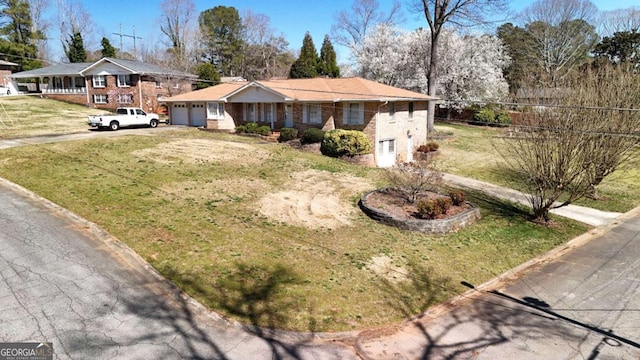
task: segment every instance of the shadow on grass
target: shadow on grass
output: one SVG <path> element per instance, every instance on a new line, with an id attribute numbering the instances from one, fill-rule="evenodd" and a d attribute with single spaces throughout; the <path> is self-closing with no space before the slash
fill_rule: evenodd
<path id="1" fill-rule="evenodd" d="M 406 318 L 411 318 L 423 312 L 430 307 L 445 300 L 451 296 L 452 281 L 448 278 L 435 275 L 433 269 L 414 262 L 410 262 L 405 266 L 406 274 L 400 274 L 399 279 L 390 279 L 386 277 L 379 276 L 380 283 L 379 288 L 381 293 L 385 294 L 384 299 L 385 303 L 390 307 L 400 312 Z"/>
<path id="2" fill-rule="evenodd" d="M 467 196 L 467 200 L 479 206 L 480 208 L 502 217 L 513 219 L 531 220 L 531 212 L 527 207 L 510 201 L 497 198 L 478 190 L 464 189 Z"/>
<path id="3" fill-rule="evenodd" d="M 315 321 L 310 318 L 309 325 L 309 333 L 296 333 L 276 330 L 284 328 L 289 324 L 288 314 L 292 314 L 293 301 L 288 298 L 283 290 L 288 285 L 296 284 L 300 282 L 298 275 L 291 269 L 283 265 L 263 266 L 237 262 L 227 275 L 222 275 L 212 287 L 202 286 L 212 281 L 190 274 L 180 274 L 171 268 L 165 268 L 161 271 L 188 293 L 197 298 L 204 299 L 206 303 L 210 304 L 224 313 L 238 318 L 245 324 L 241 326 L 247 332 L 255 335 L 265 341 L 269 346 L 274 359 L 292 358 L 297 359 L 302 358 L 302 350 L 308 351 L 307 342 L 312 341 Z"/>

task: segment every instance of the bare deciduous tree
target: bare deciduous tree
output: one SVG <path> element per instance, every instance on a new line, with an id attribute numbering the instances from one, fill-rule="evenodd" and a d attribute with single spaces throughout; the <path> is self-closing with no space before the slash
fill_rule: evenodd
<path id="1" fill-rule="evenodd" d="M 640 98 L 640 78 L 631 67 L 615 66 L 585 71 L 566 81 L 566 90 L 560 93 L 557 106 L 531 109 L 525 116 L 515 137 L 503 139 L 504 143 L 499 148 L 507 165 L 525 184 L 529 193 L 535 219 L 546 222 L 549 218 L 549 210 L 570 204 L 583 197 L 597 197 L 596 187 L 607 176 L 625 164 L 637 154 L 634 149 L 639 143 L 637 133 L 640 128 L 640 110 L 631 108 L 638 105 Z"/>
<path id="2" fill-rule="evenodd" d="M 30 11 L 32 24 L 32 33 L 40 33 L 43 35 L 45 35 L 43 39 L 36 40 L 36 45 L 38 49 L 38 58 L 42 59 L 46 59 L 48 56 L 48 52 L 46 34 L 51 24 L 43 17 L 45 12 L 50 4 L 50 0 L 29 0 Z"/>
<path id="3" fill-rule="evenodd" d="M 160 5 L 162 15 L 159 20 L 161 32 L 168 38 L 168 42 L 165 42 L 171 53 L 179 64 L 179 69 L 188 68 L 184 63 L 188 61 L 188 57 L 192 47 L 195 43 L 197 27 L 197 14 L 195 4 L 192 0 L 164 0 Z"/>
<path id="4" fill-rule="evenodd" d="M 630 32 L 636 32 L 640 31 L 640 8 L 630 8 L 626 9 L 620 9 L 609 11 L 601 12 L 597 22 L 599 24 L 598 28 L 599 32 L 602 36 L 610 36 L 617 32 L 629 31 Z"/>
<path id="5" fill-rule="evenodd" d="M 403 22 L 400 3 L 395 0 L 391 8 L 387 13 L 379 9 L 380 6 L 377 0 L 354 0 L 352 5 L 350 11 L 344 10 L 337 12 L 334 17 L 334 23 L 331 29 L 332 38 L 335 43 L 346 47 L 350 49 L 353 57 L 356 57 L 361 51 L 364 40 L 370 31 L 379 24 L 384 24 L 393 25 Z M 366 74 L 366 69 L 361 69 L 362 74 Z"/>
<path id="6" fill-rule="evenodd" d="M 437 170 L 433 158 L 429 158 L 425 160 L 419 160 L 411 163 L 403 164 L 396 168 L 387 170 L 386 175 L 387 179 L 393 188 L 398 190 L 402 193 L 405 200 L 411 203 L 415 203 L 420 195 L 427 191 L 435 191 L 441 186 L 442 182 L 443 174 Z"/>
<path id="7" fill-rule="evenodd" d="M 523 11 L 522 15 L 527 23 L 526 29 L 535 41 L 538 62 L 540 67 L 546 75 L 549 86 L 556 86 L 559 81 L 577 67 L 587 62 L 589 53 L 597 43 L 599 38 L 592 23 L 596 20 L 597 8 L 590 0 L 538 0 Z"/>
<path id="8" fill-rule="evenodd" d="M 245 50 L 245 65 L 244 76 L 251 79 L 268 79 L 279 76 L 283 76 L 288 73 L 289 68 L 295 57 L 287 51 L 288 43 L 283 34 L 276 34 L 276 30 L 271 25 L 271 20 L 268 16 L 247 10 L 243 14 L 242 19 L 245 32 L 244 37 L 246 49 Z"/>
<path id="9" fill-rule="evenodd" d="M 98 41 L 95 37 L 95 24 L 89 13 L 85 9 L 82 3 L 83 2 L 71 0 L 56 0 L 56 5 L 60 36 L 60 39 L 63 45 L 66 46 L 66 40 L 75 33 L 78 33 L 82 34 L 84 44 L 87 49 L 93 49 L 97 48 Z"/>

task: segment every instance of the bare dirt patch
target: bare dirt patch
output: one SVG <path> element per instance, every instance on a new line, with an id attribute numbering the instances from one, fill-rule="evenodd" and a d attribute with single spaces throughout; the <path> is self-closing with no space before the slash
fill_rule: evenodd
<path id="1" fill-rule="evenodd" d="M 156 147 L 141 150 L 133 152 L 134 156 L 153 160 L 161 163 L 168 164 L 179 162 L 194 163 L 221 162 L 227 163 L 242 160 L 244 164 L 258 164 L 264 161 L 269 156 L 268 152 L 261 150 L 250 144 L 203 139 L 187 139 L 165 143 Z M 251 153 L 251 157 L 246 155 Z"/>
<path id="2" fill-rule="evenodd" d="M 334 174 L 325 171 L 310 170 L 299 173 L 292 174 L 290 180 L 284 185 L 289 189 L 270 194 L 262 198 L 259 205 L 262 214 L 277 221 L 313 229 L 325 228 L 331 229 L 351 225 L 351 216 L 356 210 L 355 204 L 351 204 L 351 198 L 358 193 L 370 189 L 373 185 L 364 179 L 340 174 Z"/>
<path id="3" fill-rule="evenodd" d="M 372 258 L 366 265 L 365 267 L 376 275 L 381 277 L 389 281 L 394 282 L 400 282 L 408 279 L 409 273 L 404 267 L 393 263 L 393 260 L 389 256 L 385 255 L 381 255 Z"/>

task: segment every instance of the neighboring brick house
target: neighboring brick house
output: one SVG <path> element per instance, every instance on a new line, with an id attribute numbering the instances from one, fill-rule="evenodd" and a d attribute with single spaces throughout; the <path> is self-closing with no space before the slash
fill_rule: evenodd
<path id="1" fill-rule="evenodd" d="M 11 85 L 10 81 L 8 81 L 9 77 L 10 74 L 11 76 L 12 71 L 16 69 L 20 66 L 19 64 L 3 60 L 0 60 L 0 86 L 5 87 L 10 87 Z"/>
<path id="2" fill-rule="evenodd" d="M 40 92 L 43 97 L 109 110 L 122 106 L 139 107 L 152 112 L 162 112 L 163 104 L 158 102 L 158 98 L 187 92 L 192 90 L 191 85 L 198 76 L 177 71 L 164 69 L 156 65 L 139 61 L 110 58 L 104 58 L 92 63 L 78 63 L 60 64 L 32 70 L 11 74 L 10 77 L 16 80 L 23 79 L 35 79 L 36 85 L 36 92 Z"/>
<path id="3" fill-rule="evenodd" d="M 253 122 L 276 129 L 295 127 L 300 133 L 311 127 L 329 130 L 336 128 L 360 130 L 366 134 L 372 146 L 376 165 L 382 167 L 392 166 L 399 161 L 412 161 L 414 148 L 426 142 L 426 130 L 428 101 L 436 98 L 418 93 L 381 84 L 360 78 L 316 78 L 312 79 L 298 79 L 226 83 L 196 91 L 162 99 L 169 104 L 171 123 L 205 127 L 213 129 L 232 130 L 238 125 Z"/>

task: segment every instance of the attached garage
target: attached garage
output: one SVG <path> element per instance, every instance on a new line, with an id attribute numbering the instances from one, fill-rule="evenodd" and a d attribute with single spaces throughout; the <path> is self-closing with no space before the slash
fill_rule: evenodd
<path id="1" fill-rule="evenodd" d="M 176 125 L 189 125 L 188 114 L 188 109 L 186 103 L 175 103 L 171 105 L 170 112 L 170 118 L 171 124 Z"/>
<path id="2" fill-rule="evenodd" d="M 206 121 L 207 117 L 205 104 L 203 103 L 194 103 L 192 104 L 191 105 L 191 125 L 194 126 L 206 126 Z"/>

